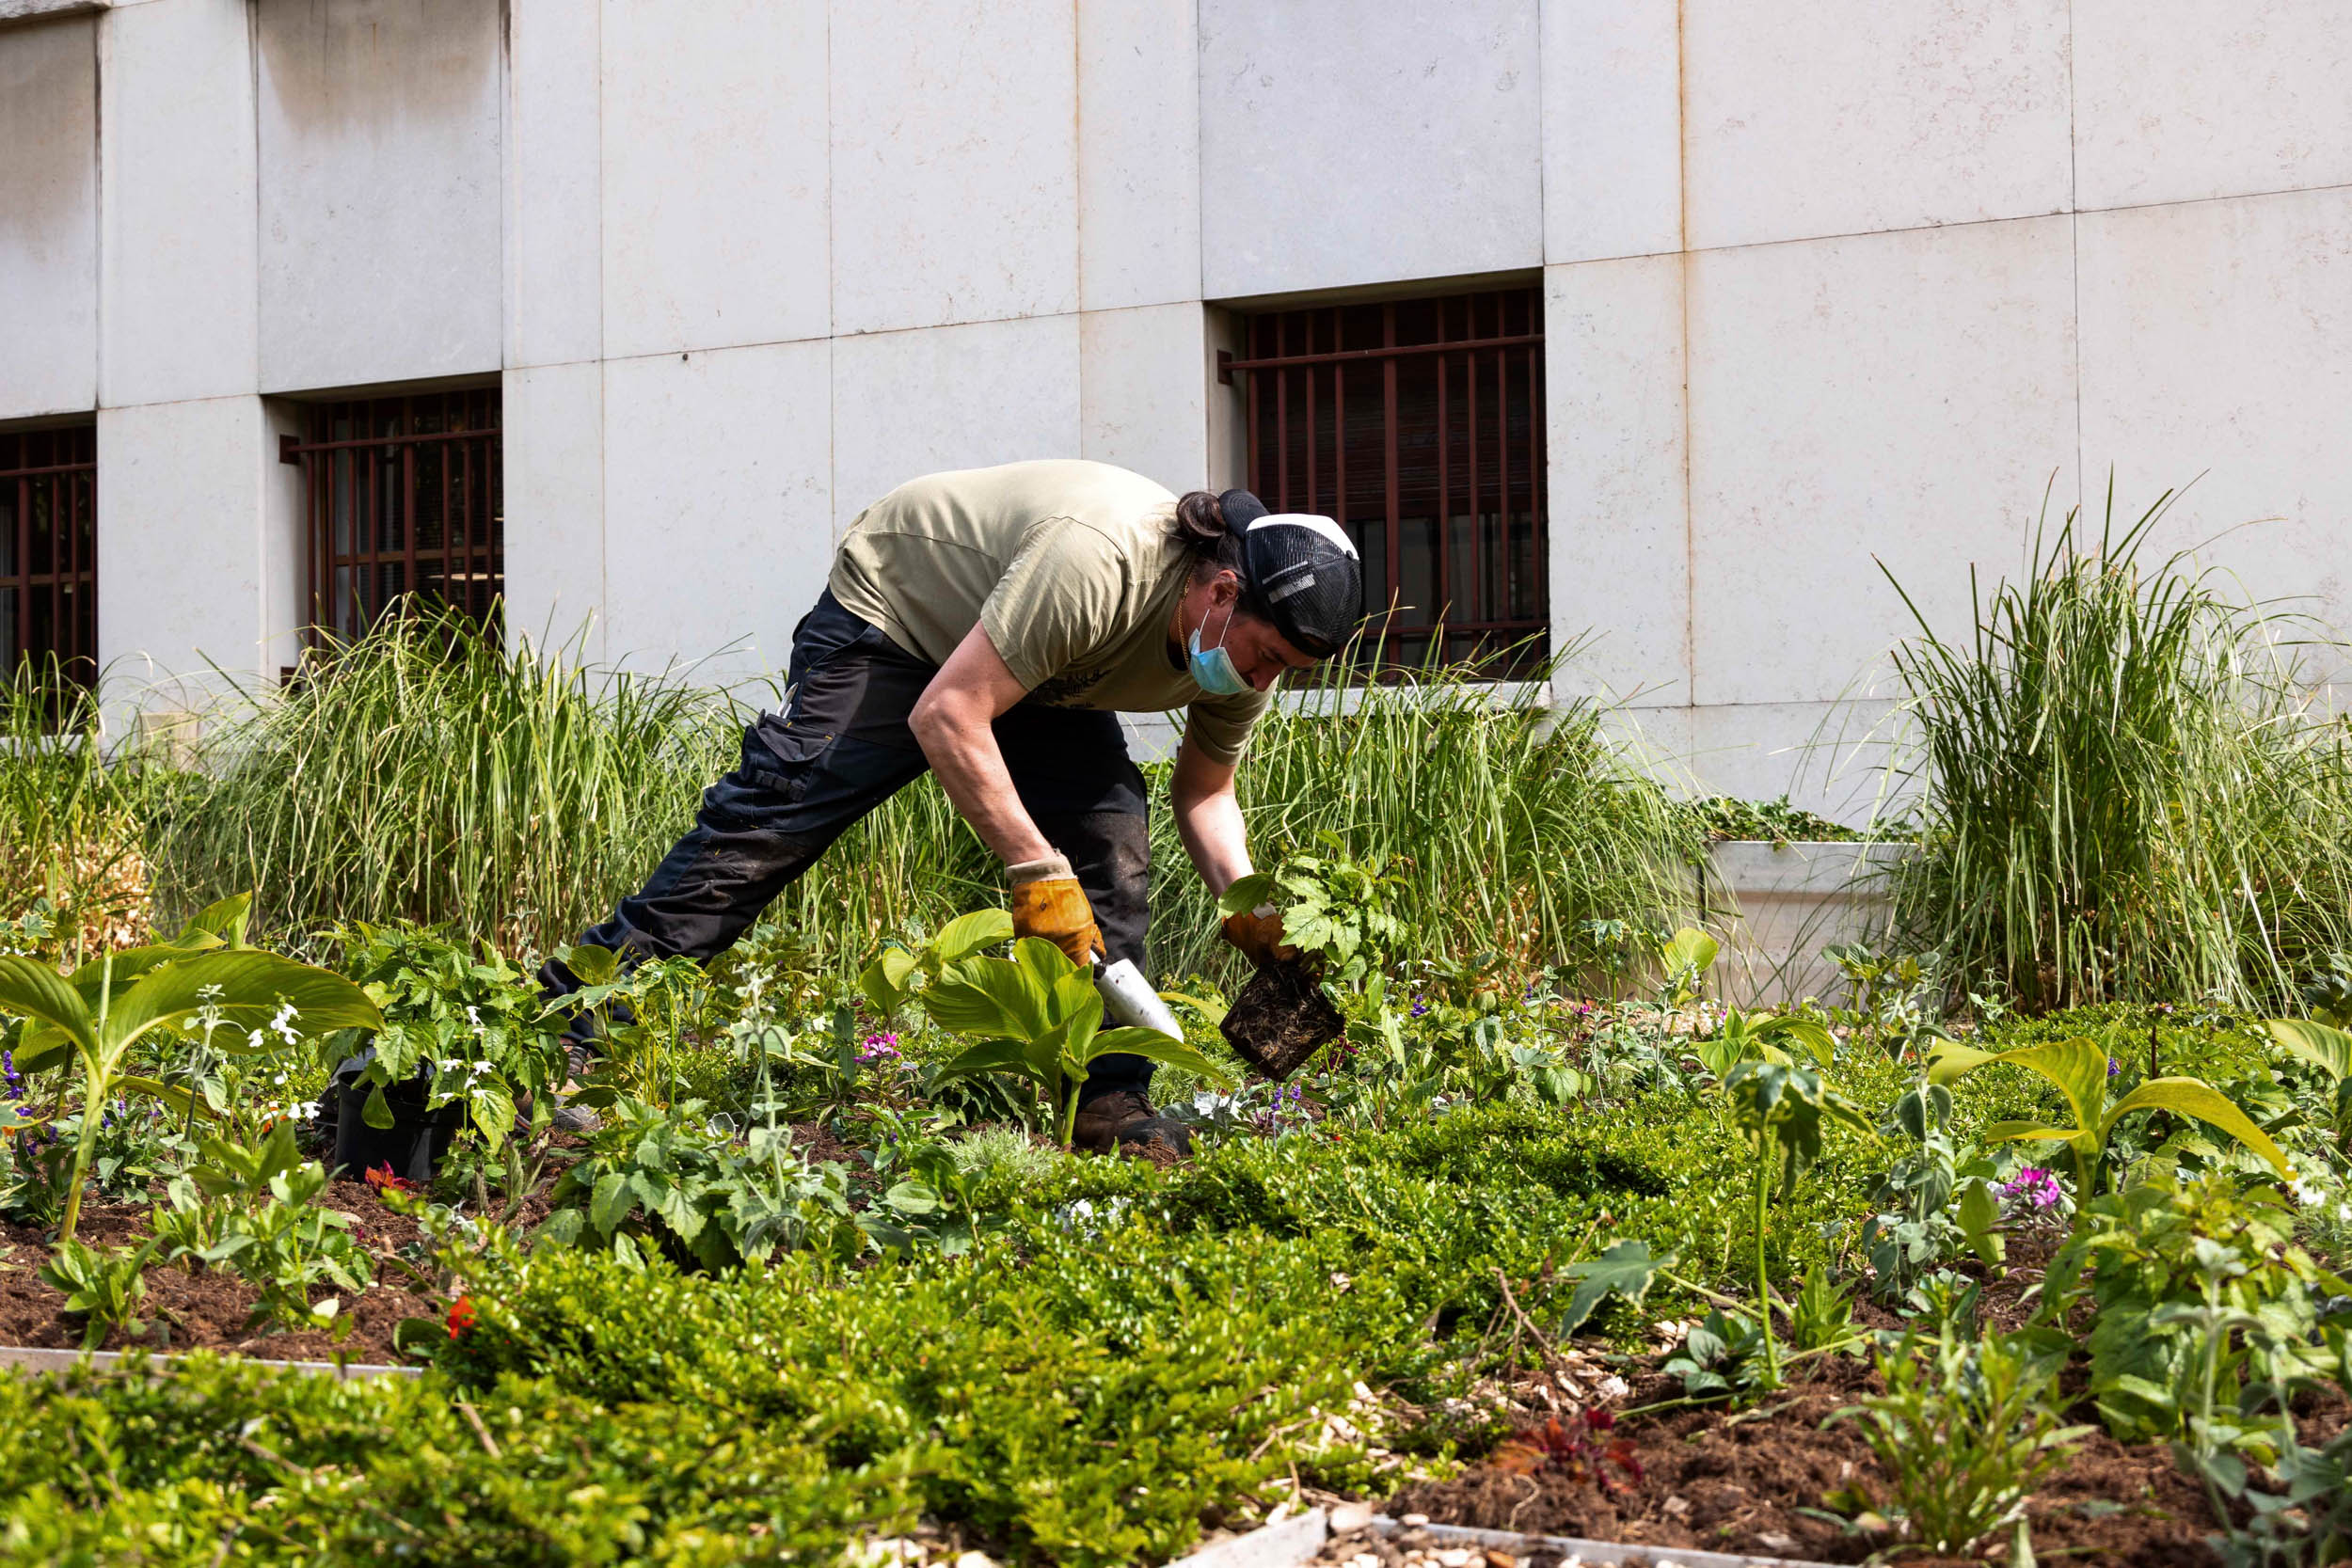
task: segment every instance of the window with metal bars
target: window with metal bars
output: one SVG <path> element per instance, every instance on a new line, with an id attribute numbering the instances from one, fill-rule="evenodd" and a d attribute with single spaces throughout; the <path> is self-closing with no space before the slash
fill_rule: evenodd
<path id="1" fill-rule="evenodd" d="M 309 611 L 313 641 L 324 632 L 341 640 L 360 636 L 401 601 L 450 605 L 487 626 L 496 624 L 503 587 L 502 461 L 500 391 L 485 388 L 320 404 L 310 409 L 307 436 L 281 437 L 280 458 L 305 471 Z"/>
<path id="2" fill-rule="evenodd" d="M 1416 664 L 1429 657 L 1479 660 L 1499 675 L 1540 665 L 1549 641 L 1546 570 L 1542 300 L 1537 287 L 1269 312 L 1248 316 L 1244 356 L 1220 355 L 1220 381 L 1242 377 L 1248 436 L 1248 486 L 1273 510 L 1319 513 L 1335 518 L 1357 543 L 1365 562 L 1366 660 L 1383 665 Z"/>
<path id="3" fill-rule="evenodd" d="M 87 687 L 96 674 L 96 473 L 94 424 L 0 435 L 0 651 L 12 672 L 29 660 L 45 679 L 52 667 L 65 680 Z"/>

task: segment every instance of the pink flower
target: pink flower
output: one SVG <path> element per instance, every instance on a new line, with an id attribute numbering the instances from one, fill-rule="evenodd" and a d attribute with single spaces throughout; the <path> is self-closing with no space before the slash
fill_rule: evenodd
<path id="1" fill-rule="evenodd" d="M 858 1054 L 858 1060 L 868 1064 L 902 1060 L 902 1053 L 898 1047 L 899 1036 L 891 1032 L 879 1032 L 866 1037 Z"/>
<path id="2" fill-rule="evenodd" d="M 2063 1194 L 2056 1177 L 2050 1172 L 2040 1167 L 2027 1166 L 1998 1189 L 2002 1196 L 2028 1204 L 2037 1212 L 2048 1210 L 2062 1201 Z"/>

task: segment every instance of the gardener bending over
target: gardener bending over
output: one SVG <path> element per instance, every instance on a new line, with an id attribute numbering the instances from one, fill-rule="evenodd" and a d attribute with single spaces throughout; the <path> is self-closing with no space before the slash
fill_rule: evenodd
<path id="1" fill-rule="evenodd" d="M 1246 490 L 1174 496 L 1149 479 L 1104 463 L 1056 460 L 934 474 L 904 484 L 862 513 L 839 546 L 826 589 L 794 632 L 787 705 L 745 729 L 739 766 L 706 791 L 696 822 L 638 891 L 581 940 L 635 958 L 684 955 L 704 960 L 728 947 L 837 836 L 930 768 L 983 842 L 1007 863 L 1015 933 L 1050 940 L 1081 965 L 1098 953 L 1146 968 L 1149 852 L 1144 779 L 1127 753 L 1117 712 L 1187 711 L 1168 793 L 1181 840 L 1213 895 L 1252 870 L 1233 782 L 1248 735 L 1279 675 L 1330 656 L 1348 639 L 1361 606 L 1360 562 L 1343 531 L 1322 515 L 1272 515 Z M 1155 1139 L 1186 1149 L 1188 1132 L 1150 1106 L 1148 1059 L 1118 1053 L 1093 1063 L 1074 1122 L 1077 1146 L 1100 1151 Z M 1279 922 L 1263 911 L 1229 918 L 1223 934 L 1255 962 L 1279 941 Z M 579 989 L 571 974 L 550 960 L 540 977 L 550 997 Z"/>

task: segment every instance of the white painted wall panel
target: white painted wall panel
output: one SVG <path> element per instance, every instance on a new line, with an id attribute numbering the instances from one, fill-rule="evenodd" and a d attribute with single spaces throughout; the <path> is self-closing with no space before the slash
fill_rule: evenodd
<path id="1" fill-rule="evenodd" d="M 1690 576 L 1683 343 L 1683 257 L 1665 255 L 1548 268 L 1545 322 L 1549 597 L 1555 648 L 1592 634 L 1590 648 L 1562 676 L 1570 690 L 1597 689 L 1647 705 L 1688 704 L 1692 690 L 1689 654 Z"/>
<path id="2" fill-rule="evenodd" d="M 603 146 L 606 351 L 617 356 L 823 337 L 829 328 L 827 228 L 827 13 L 823 0 L 739 0 L 683 7 L 661 0 L 609 0 L 604 8 L 606 108 Z M 940 250 L 955 250 L 943 229 L 930 242 Z"/>
<path id="3" fill-rule="evenodd" d="M 1680 248 L 1682 124 L 1679 0 L 1541 0 L 1543 191 L 1546 260 L 1560 262 L 1658 253 Z"/>
<path id="4" fill-rule="evenodd" d="M 509 370 L 502 379 L 507 624 L 510 634 L 547 646 L 568 646 L 594 659 L 605 656 L 607 587 L 604 491 L 603 365 L 588 362 Z"/>
<path id="5" fill-rule="evenodd" d="M 871 502 L 910 478 L 935 471 L 1034 458 L 1071 457 L 1080 453 L 1079 325 L 1073 315 L 839 339 L 834 349 L 834 516 L 837 532 Z"/>
<path id="6" fill-rule="evenodd" d="M 1089 311 L 1200 298 L 1200 150 L 1197 0 L 1078 0 L 1078 181 L 1080 305 Z"/>
<path id="7" fill-rule="evenodd" d="M 893 4 L 836 7 L 831 21 L 834 327 L 847 334 L 1059 313 L 1077 307 L 1076 31 L 1071 0 L 896 0 Z"/>
<path id="8" fill-rule="evenodd" d="M 109 408 L 99 414 L 99 656 L 120 697 L 149 689 L 156 705 L 182 705 L 213 683 L 205 662 L 250 675 L 287 661 L 292 650 L 267 645 L 265 473 L 277 461 L 261 399 L 246 396 Z"/>
<path id="9" fill-rule="evenodd" d="M 2094 214 L 2081 218 L 2082 458 L 2087 504 L 2104 504 L 2108 468 L 2114 469 L 2118 513 L 2137 516 L 2164 489 L 2187 486 L 2154 542 L 2159 549 L 2213 542 L 2202 557 L 2236 573 L 2249 593 L 2325 616 L 2340 631 L 2352 632 L 2352 194 L 2341 190 L 2249 198 Z"/>
<path id="10" fill-rule="evenodd" d="M 1442 8 L 1371 9 L 1348 0 L 1200 0 L 1203 268 L 1209 297 L 1230 297 L 1537 266 L 1543 257 L 1542 147 L 1536 0 L 1460 0 Z"/>
<path id="11" fill-rule="evenodd" d="M 259 0 L 262 381 L 265 390 L 294 390 L 496 371 L 501 362 L 501 8 L 473 0 Z"/>
<path id="12" fill-rule="evenodd" d="M 2352 7 L 2336 0 L 2074 0 L 2078 200 L 2094 208 L 2352 183 Z"/>
<path id="13" fill-rule="evenodd" d="M 1899 600 L 1877 567 L 1882 560 L 1933 618 L 1965 613 L 1970 562 L 1998 573 L 2013 566 L 2053 472 L 2060 508 L 2075 495 L 2072 220 L 2052 217 L 1703 253 L 1689 261 L 1693 699 L 1698 704 L 1825 701 L 1846 692 L 1908 624 Z M 1788 572 L 1803 569 L 1803 598 L 1789 592 Z"/>
<path id="14" fill-rule="evenodd" d="M 1080 456 L 1129 467 L 1179 493 L 1211 487 L 1208 400 L 1212 378 L 1204 309 L 1196 302 L 1085 313 L 1080 319 Z"/>
<path id="15" fill-rule="evenodd" d="M 155 0 L 114 12 L 102 32 L 105 134 L 103 140 L 102 396 L 110 405 L 248 394 L 258 389 L 256 162 L 250 13 L 245 0 Z"/>
<path id="16" fill-rule="evenodd" d="M 1752 0 L 1689 0 L 1684 8 L 1688 231 L 1692 246 L 1708 247 L 2046 214 L 2070 204 L 2067 0 L 1937 0 L 1891 6 L 1883 0 L 1815 0 L 1804 5 L 1757 5 Z"/>
<path id="17" fill-rule="evenodd" d="M 86 18 L 20 25 L 0 32 L 0 419 L 88 409 L 97 402 L 97 289 L 99 217 L 96 58 L 93 24 Z"/>
<path id="18" fill-rule="evenodd" d="M 608 366 L 604 391 L 607 616 L 606 649 L 612 659 L 656 669 L 672 657 L 723 655 L 699 668 L 703 679 L 780 675 L 788 655 L 790 630 L 813 601 L 831 562 L 832 541 L 826 489 L 830 346 L 820 341 L 616 361 Z"/>
<path id="19" fill-rule="evenodd" d="M 510 365 L 540 365 L 593 359 L 602 353 L 602 8 L 584 0 L 510 0 L 505 263 L 505 361 Z"/>

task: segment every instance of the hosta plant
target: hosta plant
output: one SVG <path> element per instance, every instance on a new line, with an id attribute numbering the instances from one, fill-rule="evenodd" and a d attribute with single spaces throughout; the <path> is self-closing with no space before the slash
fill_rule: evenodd
<path id="1" fill-rule="evenodd" d="M 1992 1053 L 1948 1040 L 1938 1043 L 1929 1058 L 1931 1082 L 1945 1085 L 1981 1067 L 2000 1062 L 2024 1067 L 2054 1084 L 2063 1098 L 2070 1121 L 2058 1124 L 2003 1119 L 1984 1127 L 1979 1136 L 1985 1141 L 2057 1142 L 2067 1145 L 2074 1164 L 2079 1198 L 2097 1193 L 2110 1138 L 2122 1117 L 2143 1111 L 2161 1111 L 2207 1123 L 2243 1143 L 2285 1177 L 2290 1169 L 2280 1148 L 2233 1101 L 2201 1079 L 2182 1076 L 2151 1077 L 2122 1096 L 2114 1095 L 2109 1085 L 2118 1072 L 2108 1041 L 2079 1037 Z"/>
<path id="2" fill-rule="evenodd" d="M 1017 942 L 1011 958 L 975 956 L 946 967 L 924 994 L 924 1006 L 937 1024 L 976 1042 L 945 1066 L 943 1077 L 999 1072 L 1024 1077 L 1040 1086 L 1057 1115 L 1060 1142 L 1067 1148 L 1072 1143 L 1078 1094 L 1095 1059 L 1122 1052 L 1184 1069 L 1216 1084 L 1230 1083 L 1228 1073 L 1180 1039 L 1141 1027 L 1102 1028 L 1104 1003 L 1091 975 L 1041 938 Z"/>
<path id="3" fill-rule="evenodd" d="M 1011 940 L 1014 931 L 1009 914 L 1001 910 L 988 909 L 966 913 L 946 924 L 934 937 L 911 947 L 898 944 L 885 946 L 859 975 L 859 988 L 878 1015 L 886 1021 L 938 979 L 946 967 Z"/>
<path id="4" fill-rule="evenodd" d="M 259 1053 L 279 1050 L 334 1028 L 375 1028 L 381 1022 L 375 1006 L 358 989 L 339 975 L 278 955 L 241 946 L 247 900 L 240 898 L 206 911 L 172 943 L 106 953 L 65 976 L 31 958 L 0 955 L 0 1010 L 28 1021 L 23 1045 L 16 1051 L 17 1070 L 27 1071 L 70 1058 L 81 1067 L 81 1123 L 60 1228 L 61 1239 L 72 1239 L 101 1119 L 94 1112 L 119 1094 L 153 1095 L 184 1111 L 192 1105 L 187 1090 L 125 1070 L 126 1058 L 142 1040 L 188 1037 L 208 1026 L 233 1050 Z"/>

